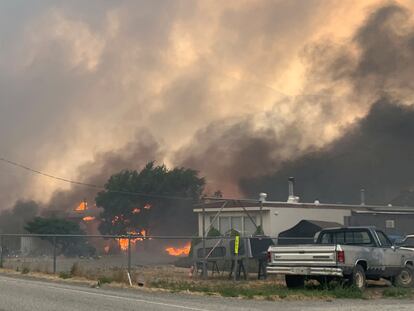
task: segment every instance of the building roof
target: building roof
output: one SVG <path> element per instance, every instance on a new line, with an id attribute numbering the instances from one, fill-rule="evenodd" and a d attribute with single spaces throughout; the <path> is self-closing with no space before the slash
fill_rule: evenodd
<path id="1" fill-rule="evenodd" d="M 204 207 L 207 211 L 211 211 L 223 208 L 223 210 L 239 210 L 244 208 L 248 210 L 257 210 L 262 206 L 264 211 L 273 208 L 297 208 L 332 209 L 373 212 L 382 213 L 414 213 L 414 207 L 374 205 L 367 205 L 369 204 L 362 205 L 342 204 L 320 203 L 305 203 L 300 202 L 296 203 L 288 202 L 268 201 L 260 202 L 259 200 L 238 199 L 210 198 L 196 205 L 195 206 L 194 212 L 201 212 Z"/>

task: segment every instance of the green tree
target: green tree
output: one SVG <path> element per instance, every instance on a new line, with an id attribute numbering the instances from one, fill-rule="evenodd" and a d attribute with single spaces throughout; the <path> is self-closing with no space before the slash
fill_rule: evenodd
<path id="1" fill-rule="evenodd" d="M 141 171 L 125 170 L 111 176 L 105 186 L 105 191 L 99 192 L 96 198 L 96 205 L 104 209 L 101 215 L 102 220 L 99 229 L 102 234 L 126 234 L 143 230 L 150 234 L 171 233 L 194 233 L 196 221 L 192 208 L 192 203 L 199 200 L 205 184 L 204 178 L 200 178 L 197 171 L 184 168 L 167 169 L 165 165 L 156 166 L 153 162 L 149 162 Z"/>
<path id="2" fill-rule="evenodd" d="M 37 217 L 30 221 L 26 224 L 25 229 L 28 232 L 32 234 L 56 235 L 83 235 L 86 233 L 80 228 L 79 224 L 65 219 Z M 95 252 L 94 248 L 89 245 L 87 240 L 83 237 L 56 237 L 56 243 L 60 253 L 68 256 L 81 255 L 93 255 Z M 54 237 L 49 236 L 39 237 L 52 243 L 54 242 Z"/>

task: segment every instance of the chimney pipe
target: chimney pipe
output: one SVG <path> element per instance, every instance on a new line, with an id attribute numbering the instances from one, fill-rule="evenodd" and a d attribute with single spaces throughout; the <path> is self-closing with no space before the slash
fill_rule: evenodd
<path id="1" fill-rule="evenodd" d="M 293 177 L 289 177 L 288 181 L 289 187 L 289 197 L 294 197 L 294 188 L 295 178 Z"/>
<path id="2" fill-rule="evenodd" d="M 299 201 L 299 197 L 294 195 L 294 190 L 295 178 L 293 177 L 289 177 L 288 181 L 289 189 L 289 194 L 287 202 L 292 203 L 298 203 Z"/>
<path id="3" fill-rule="evenodd" d="M 363 187 L 360 191 L 360 205 L 365 205 L 365 190 Z"/>

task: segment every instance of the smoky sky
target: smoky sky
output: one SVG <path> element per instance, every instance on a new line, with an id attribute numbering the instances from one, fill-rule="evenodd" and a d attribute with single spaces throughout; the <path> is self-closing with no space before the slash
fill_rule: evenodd
<path id="1" fill-rule="evenodd" d="M 322 154 L 356 131 L 375 111 L 381 101 L 390 109 L 409 109 L 413 78 L 413 8 L 403 0 L 391 4 L 375 1 L 227 1 L 190 2 L 178 1 L 73 1 L 69 2 L 41 1 L 28 4 L 23 1 L 1 2 L 0 10 L 0 143 L 2 156 L 55 175 L 101 185 L 110 175 L 122 169 L 138 169 L 151 160 L 171 166 L 190 166 L 207 178 L 207 191 L 221 190 L 230 197 L 268 190 L 267 181 L 309 154 Z M 73 187 L 0 164 L 0 201 L 3 208 L 12 207 L 16 199 L 35 199 L 55 209 L 71 207 L 84 198 L 93 198 L 94 191 Z"/>

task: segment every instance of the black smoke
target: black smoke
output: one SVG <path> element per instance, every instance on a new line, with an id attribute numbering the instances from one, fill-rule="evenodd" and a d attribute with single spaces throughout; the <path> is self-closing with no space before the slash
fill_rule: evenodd
<path id="1" fill-rule="evenodd" d="M 405 189 L 411 189 L 414 185 L 414 145 L 413 141 L 414 133 L 414 108 L 402 105 L 383 99 L 374 104 L 366 117 L 357 124 L 346 135 L 320 151 L 308 154 L 294 161 L 286 163 L 279 171 L 264 177 L 241 181 L 242 187 L 251 197 L 262 191 L 267 192 L 271 199 L 285 201 L 288 195 L 287 180 L 289 176 L 294 176 L 296 180 L 296 191 L 302 201 L 311 202 L 317 199 L 325 203 L 360 203 L 360 188 L 366 188 L 367 204 L 381 204 L 388 203 Z"/>
<path id="2" fill-rule="evenodd" d="M 5 210 L 0 213 L 0 233 L 23 233 L 25 232 L 24 228 L 27 222 L 31 221 L 37 216 L 41 209 L 40 205 L 34 201 L 28 200 L 30 201 L 18 201 L 14 204 L 13 208 L 9 210 Z"/>

